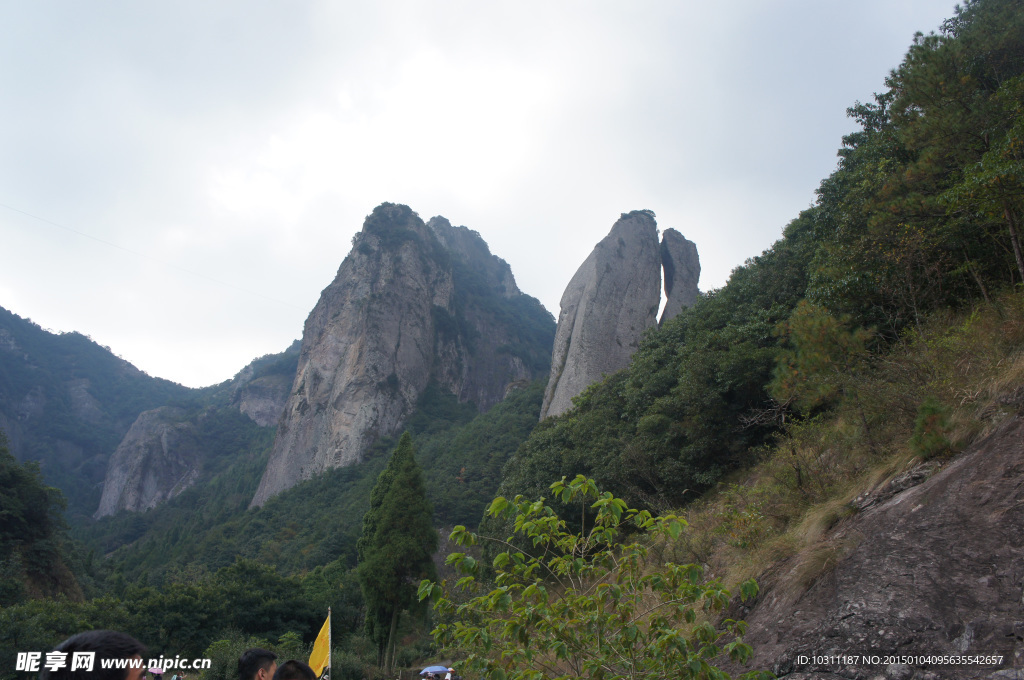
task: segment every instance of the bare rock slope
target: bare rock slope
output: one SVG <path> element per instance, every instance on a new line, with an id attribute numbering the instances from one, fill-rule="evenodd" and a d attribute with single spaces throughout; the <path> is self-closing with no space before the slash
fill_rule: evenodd
<path id="1" fill-rule="evenodd" d="M 205 419 L 236 410 L 261 427 L 276 426 L 287 400 L 299 349 L 297 342 L 282 353 L 263 356 L 251 362 L 230 381 L 197 391 L 203 396 L 191 403 L 184 401 L 186 408 L 164 406 L 141 413 L 130 427 L 107 464 L 99 506 L 94 515 L 95 519 L 112 515 L 122 510 L 139 511 L 150 509 L 174 497 L 202 479 L 208 460 L 222 453 L 218 444 L 208 439 L 209 431 L 203 424 Z"/>
<path id="2" fill-rule="evenodd" d="M 461 398 L 485 409 L 502 399 L 509 384 L 546 374 L 554 322 L 536 300 L 519 292 L 507 263 L 491 254 L 479 235 L 463 227 L 453 227 L 442 217 L 425 224 L 408 206 L 384 204 L 375 209 L 353 241 L 353 248 L 306 321 L 296 375 L 267 467 L 252 503 L 256 507 L 272 496 L 323 470 L 357 463 L 377 437 L 395 433 L 414 408 L 431 379 Z"/>
<path id="3" fill-rule="evenodd" d="M 199 474 L 202 455 L 193 424 L 187 420 L 185 412 L 179 408 L 165 406 L 141 413 L 111 457 L 96 518 L 114 514 L 121 510 L 138 511 L 149 509 L 179 494 L 193 483 Z"/>
<path id="4" fill-rule="evenodd" d="M 747 640 L 754 648 L 753 667 L 772 669 L 779 677 L 912 678 L 1012 678 L 1024 665 L 1024 417 L 1018 415 L 1003 423 L 998 430 L 919 484 L 900 491 L 900 487 L 920 480 L 913 475 L 871 504 L 838 527 L 822 550 L 829 551 L 824 572 L 807 587 L 799 585 L 809 555 L 800 555 L 771 569 L 760 580 L 762 591 L 752 610 L 734 612 L 750 624 Z M 1001 655 L 1001 664 L 943 665 L 885 660 L 886 655 L 916 657 L 938 655 Z M 814 663 L 814 656 L 857 655 L 858 663 Z M 881 660 L 865 664 L 864 655 L 879 655 Z"/>

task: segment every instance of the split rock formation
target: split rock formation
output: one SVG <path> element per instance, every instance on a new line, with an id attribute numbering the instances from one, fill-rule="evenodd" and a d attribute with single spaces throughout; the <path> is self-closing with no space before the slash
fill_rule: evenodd
<path id="1" fill-rule="evenodd" d="M 570 281 L 561 299 L 549 380 L 540 415 L 541 419 L 561 414 L 572 408 L 572 399 L 593 383 L 628 366 L 644 332 L 656 324 L 661 298 L 661 280 L 663 267 L 667 300 L 661 323 L 666 321 L 697 300 L 700 267 L 696 246 L 673 229 L 666 229 L 660 246 L 655 216 L 650 210 L 640 210 L 622 214 L 608 235 L 598 243 Z"/>

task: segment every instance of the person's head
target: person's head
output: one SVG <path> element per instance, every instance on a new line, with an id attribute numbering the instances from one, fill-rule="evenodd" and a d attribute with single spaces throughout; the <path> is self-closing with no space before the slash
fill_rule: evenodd
<path id="1" fill-rule="evenodd" d="M 52 672 L 44 668 L 39 676 L 41 680 L 141 680 L 145 675 L 146 670 L 142 663 L 142 655 L 147 648 L 129 634 L 108 630 L 94 630 L 75 635 L 57 645 L 54 651 L 67 653 L 65 667 Z M 81 668 L 71 671 L 75 652 L 84 653 L 94 652 L 92 671 Z M 106 659 L 130 659 L 138 661 L 137 668 L 104 668 L 101 662 Z"/>
<path id="2" fill-rule="evenodd" d="M 281 664 L 274 673 L 273 680 L 317 680 L 317 676 L 311 667 L 302 661 L 294 660 L 288 660 Z"/>
<path id="3" fill-rule="evenodd" d="M 271 680 L 277 667 L 276 663 L 277 655 L 269 650 L 258 648 L 254 648 L 244 651 L 238 660 L 239 680 Z"/>

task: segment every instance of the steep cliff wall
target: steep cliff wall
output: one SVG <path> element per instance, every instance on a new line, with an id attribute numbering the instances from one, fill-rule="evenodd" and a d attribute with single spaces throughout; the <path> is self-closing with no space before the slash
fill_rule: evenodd
<path id="1" fill-rule="evenodd" d="M 664 230 L 662 237 L 661 254 L 664 277 L 664 289 L 666 301 L 660 321 L 662 323 L 676 316 L 685 307 L 691 306 L 696 300 L 699 293 L 698 284 L 700 273 L 700 264 L 696 245 L 683 237 L 677 230 L 669 228 Z"/>
<path id="2" fill-rule="evenodd" d="M 358 462 L 377 436 L 395 434 L 432 378 L 461 399 L 484 409 L 501 400 L 509 383 L 532 379 L 547 370 L 544 358 L 549 351 L 554 323 L 535 300 L 519 292 L 507 264 L 491 254 L 478 234 L 435 217 L 427 226 L 408 206 L 384 204 L 375 209 L 353 241 L 353 248 L 306 321 L 296 375 L 268 465 L 252 503 L 257 507 L 273 495 L 321 471 Z"/>
<path id="3" fill-rule="evenodd" d="M 654 325 L 660 301 L 661 273 L 664 265 L 667 302 L 661 321 L 671 318 L 696 299 L 700 267 L 695 246 L 674 230 L 666 230 L 660 247 L 656 222 L 651 211 L 633 211 L 620 217 L 608 235 L 597 245 L 572 278 L 561 299 L 550 377 L 540 418 L 562 414 L 572 407 L 572 398 L 605 375 L 615 373 L 628 365 L 644 331 Z"/>

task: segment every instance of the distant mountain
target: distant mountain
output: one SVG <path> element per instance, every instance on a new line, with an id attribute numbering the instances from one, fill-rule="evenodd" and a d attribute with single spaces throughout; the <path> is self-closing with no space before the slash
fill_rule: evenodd
<path id="1" fill-rule="evenodd" d="M 0 307 L 0 430 L 6 434 L 11 452 L 17 459 L 38 461 L 46 482 L 60 489 L 68 500 L 68 516 L 73 519 L 112 513 L 122 509 L 141 510 L 179 493 L 196 480 L 200 472 L 223 452 L 225 434 L 247 429 L 249 438 L 262 429 L 271 429 L 282 411 L 295 370 L 299 346 L 297 341 L 287 351 L 255 359 L 231 380 L 204 389 L 194 389 L 148 375 L 80 333 L 53 333 Z"/>
<path id="2" fill-rule="evenodd" d="M 221 384 L 195 391 L 189 400 L 178 405 L 166 405 L 141 413 L 119 444 L 110 459 L 103 485 L 103 493 L 94 517 L 111 515 L 123 510 L 138 511 L 152 508 L 178 495 L 204 477 L 209 478 L 227 463 L 222 459 L 267 446 L 256 443 L 269 437 L 263 430 L 272 431 L 282 412 L 295 371 L 299 347 L 297 340 L 287 351 L 255 359 L 232 379 Z"/>
<path id="3" fill-rule="evenodd" d="M 307 569 L 341 558 L 348 563 L 373 483 L 401 430 L 411 431 L 433 496 L 436 523 L 476 525 L 497 488 L 503 465 L 536 424 L 555 328 L 554 319 L 537 300 L 520 292 L 508 264 L 492 254 L 480 235 L 438 216 L 425 223 L 407 206 L 385 204 L 375 209 L 353 241 L 353 248 L 308 318 L 303 338 L 282 354 L 259 358 L 228 382 L 140 413 L 111 457 L 95 523 L 78 525 L 77 536 L 108 555 L 132 578 L 148 573 L 156 582 L 182 568 L 213 569 L 228 565 L 238 556 L 251 557 L 289 571 Z M 246 511 L 255 495 L 259 511 Z"/>
<path id="4" fill-rule="evenodd" d="M 163 379 L 153 378 L 80 333 L 53 334 L 5 309 L 0 308 L 0 427 L 7 435 L 11 451 L 19 460 L 38 460 L 47 482 L 61 489 L 68 498 L 70 515 L 89 515 L 96 509 L 110 456 L 141 412 L 166 404 L 189 399 L 196 391 Z"/>
<path id="5" fill-rule="evenodd" d="M 508 264 L 494 255 L 477 233 L 436 216 L 426 224 L 407 206 L 384 204 L 375 209 L 353 241 L 353 248 L 307 321 L 303 340 L 284 352 L 257 359 L 226 383 L 197 390 L 151 377 L 79 333 L 53 334 L 7 311 L 0 309 L 0 424 L 17 459 L 39 461 L 46 480 L 66 493 L 71 518 L 99 517 L 154 508 L 225 471 L 236 459 L 266 456 L 269 441 L 275 441 L 255 497 L 255 505 L 317 472 L 360 461 L 376 440 L 397 433 L 432 388 L 483 413 L 510 392 L 548 374 L 555 323 L 537 300 L 520 292 Z"/>

